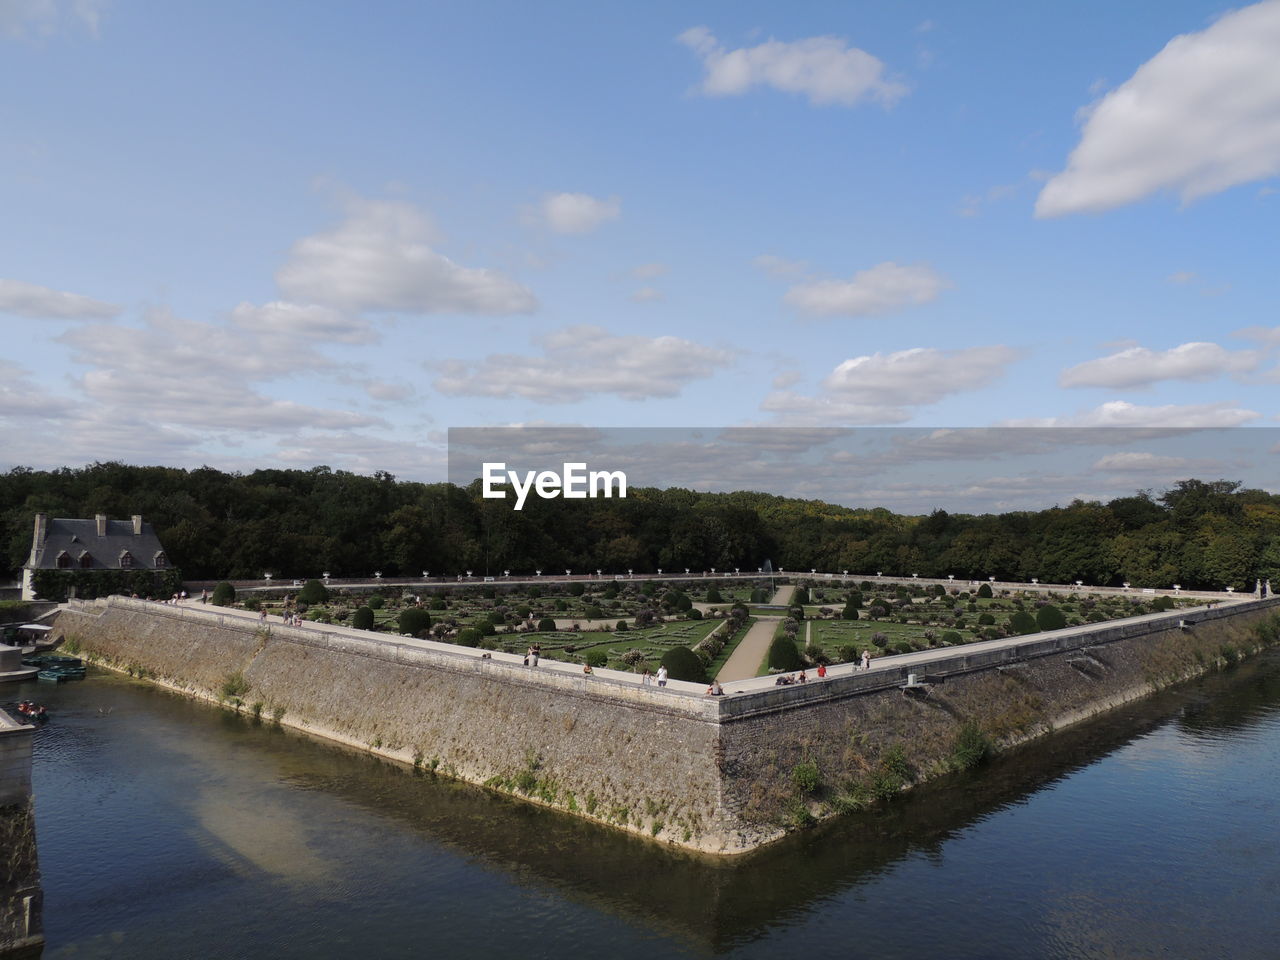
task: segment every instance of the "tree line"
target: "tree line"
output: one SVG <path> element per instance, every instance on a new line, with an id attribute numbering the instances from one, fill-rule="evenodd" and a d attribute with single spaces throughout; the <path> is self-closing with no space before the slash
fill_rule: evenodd
<path id="1" fill-rule="evenodd" d="M 1106 502 L 1078 501 L 1042 510 L 973 515 L 936 510 L 925 516 L 898 515 L 882 508 L 857 509 L 755 492 L 701 493 L 683 489 L 632 488 L 625 499 L 529 500 L 519 513 L 505 501 L 482 499 L 478 481 L 467 487 L 399 481 L 385 471 L 369 476 L 323 468 L 227 473 L 208 467 L 191 470 L 110 462 L 46 471 L 16 468 L 0 475 L 0 538 L 13 571 L 25 563 L 30 549 L 33 516 L 40 511 L 57 517 L 126 516 L 140 513 L 154 526 L 171 560 L 188 579 L 310 577 L 325 572 L 337 577 L 446 575 L 585 572 L 753 570 L 770 560 L 775 568 L 944 577 L 1099 584 L 1218 589 L 1252 589 L 1256 578 L 1272 579 L 1280 589 L 1280 497 L 1227 480 L 1182 480 L 1163 492 L 1142 491 Z"/>

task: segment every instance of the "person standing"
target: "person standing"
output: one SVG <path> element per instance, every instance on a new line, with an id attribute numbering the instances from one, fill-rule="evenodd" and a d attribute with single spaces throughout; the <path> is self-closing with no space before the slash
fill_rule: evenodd
<path id="1" fill-rule="evenodd" d="M 819 679 L 824 679 L 827 674 L 826 668 L 824 664 L 819 664 L 817 668 L 817 675 Z"/>
<path id="2" fill-rule="evenodd" d="M 664 687 L 667 685 L 668 673 L 666 666 L 661 664 L 657 672 L 657 685 L 660 687 Z"/>
<path id="3" fill-rule="evenodd" d="M 534 668 L 538 665 L 540 654 L 540 645 L 536 644 L 531 648 L 531 664 Z"/>
<path id="4" fill-rule="evenodd" d="M 871 655 L 869 649 L 864 649 L 861 660 L 862 670 L 867 672 L 870 668 Z"/>

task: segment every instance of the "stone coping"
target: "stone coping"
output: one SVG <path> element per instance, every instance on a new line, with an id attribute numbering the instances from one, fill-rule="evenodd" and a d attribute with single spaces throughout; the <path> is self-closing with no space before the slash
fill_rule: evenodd
<path id="1" fill-rule="evenodd" d="M 1195 607 L 1021 636 L 875 658 L 867 672 L 852 663 L 829 667 L 826 679 L 778 687 L 772 675 L 727 683 L 724 697 L 709 697 L 703 684 L 669 680 L 666 688 L 643 684 L 635 673 L 599 668 L 587 676 L 579 665 L 543 659 L 536 668 L 523 666 L 522 655 L 468 648 L 437 641 L 372 633 L 338 625 L 312 623 L 299 627 L 268 621 L 272 636 L 292 642 L 371 657 L 466 672 L 479 670 L 499 681 L 559 688 L 577 695 L 673 711 L 715 723 L 903 685 L 910 673 L 939 678 L 1148 635 L 1185 624 L 1192 630 L 1196 624 L 1254 611 L 1280 608 L 1280 596 L 1261 600 L 1248 596 Z M 258 614 L 190 603 L 179 605 L 116 596 L 92 601 L 71 601 L 63 608 L 78 615 L 103 614 L 110 607 L 192 622 L 210 622 L 233 629 L 256 630 L 263 628 Z"/>

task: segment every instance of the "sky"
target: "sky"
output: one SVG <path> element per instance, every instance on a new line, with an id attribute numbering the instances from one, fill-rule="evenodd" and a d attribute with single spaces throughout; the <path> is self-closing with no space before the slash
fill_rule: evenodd
<path id="1" fill-rule="evenodd" d="M 975 429 L 982 450 L 1006 428 L 1112 428 L 1108 450 L 1075 458 L 1075 476 L 1006 497 L 939 493 L 936 479 L 894 505 L 1028 507 L 1101 490 L 1099 463 L 1125 463 L 1124 484 L 1159 488 L 1187 475 L 1274 478 L 1280 449 L 1269 429 L 1222 458 L 1142 448 L 1142 430 L 1278 427 L 1280 367 L 1276 217 L 1280 207 L 1280 0 L 1238 7 L 1191 1 L 1056 4 L 830 3 L 401 2 L 156 3 L 139 0 L 0 0 L 0 468 L 76 466 L 101 460 L 234 470 L 320 466 L 430 481 L 446 478 L 449 428 L 523 425 L 601 428 L 779 428 L 801 437 L 832 428 Z M 883 473 L 874 483 L 808 489 L 854 506 L 900 479 Z M 720 486 L 749 485 L 757 475 L 727 467 Z"/>

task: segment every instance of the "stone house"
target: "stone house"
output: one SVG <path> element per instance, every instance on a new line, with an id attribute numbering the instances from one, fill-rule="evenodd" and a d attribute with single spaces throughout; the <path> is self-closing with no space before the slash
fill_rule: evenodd
<path id="1" fill-rule="evenodd" d="M 42 569 L 57 569 L 95 571 L 140 569 L 163 570 L 170 566 L 168 556 L 150 524 L 144 522 L 141 515 L 133 515 L 130 521 L 109 519 L 106 514 L 99 514 L 93 519 L 74 519 L 52 518 L 45 514 L 36 514 L 31 552 L 23 570 L 23 599 L 34 599 L 33 572 Z"/>

